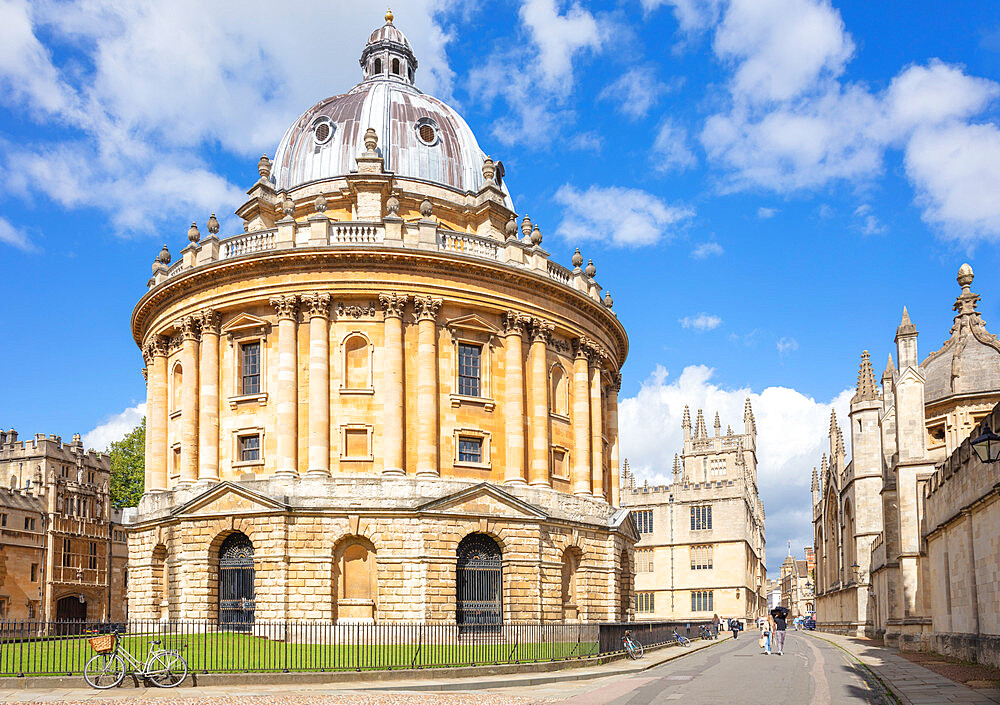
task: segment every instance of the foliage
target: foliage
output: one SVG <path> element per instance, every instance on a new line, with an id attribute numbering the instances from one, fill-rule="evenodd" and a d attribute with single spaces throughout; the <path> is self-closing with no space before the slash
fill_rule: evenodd
<path id="1" fill-rule="evenodd" d="M 111 457 L 110 495 L 112 506 L 118 508 L 137 506 L 144 490 L 144 461 L 146 420 L 144 417 L 142 422 L 119 441 L 112 442 L 108 451 Z"/>

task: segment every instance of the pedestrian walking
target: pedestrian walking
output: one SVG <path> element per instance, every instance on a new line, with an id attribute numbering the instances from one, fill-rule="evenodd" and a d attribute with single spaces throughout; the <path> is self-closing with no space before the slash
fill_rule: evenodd
<path id="1" fill-rule="evenodd" d="M 719 632 L 721 620 L 717 613 L 713 615 L 713 638 L 717 638 Z"/>
<path id="2" fill-rule="evenodd" d="M 730 619 L 730 628 L 733 634 L 734 640 L 738 638 L 738 634 L 741 626 L 739 620 L 734 619 Z"/>
<path id="3" fill-rule="evenodd" d="M 786 621 L 788 613 L 787 607 L 777 606 L 770 613 L 774 623 L 773 632 L 773 648 L 778 655 L 782 655 L 787 625 Z"/>
<path id="4" fill-rule="evenodd" d="M 765 655 L 771 655 L 771 645 L 772 623 L 770 616 L 766 619 L 759 619 L 758 622 L 761 635 L 759 641 L 759 645 Z"/>

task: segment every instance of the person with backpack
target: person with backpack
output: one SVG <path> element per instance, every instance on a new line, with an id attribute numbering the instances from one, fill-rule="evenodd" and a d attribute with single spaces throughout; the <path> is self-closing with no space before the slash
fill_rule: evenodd
<path id="1" fill-rule="evenodd" d="M 730 619 L 730 628 L 733 634 L 734 640 L 738 638 L 738 634 L 742 627 L 739 620 L 735 619 Z"/>
<path id="2" fill-rule="evenodd" d="M 773 622 L 773 648 L 778 655 L 782 655 L 787 624 L 788 609 L 779 605 L 769 612 Z"/>

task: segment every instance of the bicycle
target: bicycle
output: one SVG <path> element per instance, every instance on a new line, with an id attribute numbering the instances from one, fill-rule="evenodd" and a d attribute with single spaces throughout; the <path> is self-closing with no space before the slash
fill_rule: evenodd
<path id="1" fill-rule="evenodd" d="M 640 659 L 643 656 L 644 652 L 643 646 L 631 636 L 631 632 L 627 629 L 623 635 L 622 640 L 623 648 L 626 653 L 631 659 L 636 660 Z"/>
<path id="2" fill-rule="evenodd" d="M 162 688 L 171 688 L 180 685 L 186 678 L 188 671 L 188 664 L 179 652 L 165 649 L 155 649 L 161 642 L 157 640 L 151 640 L 145 661 L 141 662 L 126 649 L 121 646 L 119 638 L 120 632 L 116 630 L 111 633 L 89 639 L 92 648 L 97 652 L 86 664 L 84 670 L 85 681 L 92 687 L 98 689 L 108 689 L 118 686 L 123 680 L 126 674 L 126 659 L 133 675 L 141 677 Z"/>
<path id="3" fill-rule="evenodd" d="M 679 645 L 687 647 L 691 645 L 691 641 L 687 638 L 678 634 L 675 629 L 673 632 L 673 637 L 676 643 L 680 644 Z"/>

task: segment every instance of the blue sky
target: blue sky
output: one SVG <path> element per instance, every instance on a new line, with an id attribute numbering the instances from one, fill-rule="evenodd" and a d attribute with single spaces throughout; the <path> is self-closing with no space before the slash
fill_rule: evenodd
<path id="1" fill-rule="evenodd" d="M 760 428 L 760 478 L 768 519 L 768 562 L 776 568 L 790 539 L 797 550 L 810 540 L 808 478 L 823 449 L 831 407 L 843 412 L 863 349 L 870 349 L 880 374 L 904 303 L 921 332 L 922 357 L 947 337 L 960 263 L 971 262 L 986 324 L 1000 330 L 996 241 L 1000 235 L 1000 6 L 984 2 L 833 3 L 816 0 L 629 0 L 611 4 L 539 0 L 481 3 L 416 0 L 393 3 L 397 26 L 408 35 L 419 61 L 417 86 L 451 102 L 465 116 L 488 154 L 503 161 L 516 207 L 539 225 L 553 258 L 567 264 L 575 246 L 594 262 L 632 341 L 622 389 L 623 453 L 642 477 L 663 482 L 679 445 L 682 406 L 722 411 L 722 424 L 741 425 L 743 398 L 751 395 Z M 7 181 L 0 199 L 0 294 L 5 305 L 0 424 L 25 434 L 91 432 L 87 439 L 100 446 L 138 417 L 144 394 L 141 356 L 130 339 L 128 319 L 162 243 L 177 254 L 189 225 L 217 212 L 226 235 L 240 229 L 232 213 L 255 178 L 258 155 L 272 153 L 285 127 L 316 100 L 349 89 L 359 79 L 357 56 L 385 10 L 376 4 L 290 3 L 279 12 L 264 2 L 77 3 L 0 1 L 0 158 Z"/>

